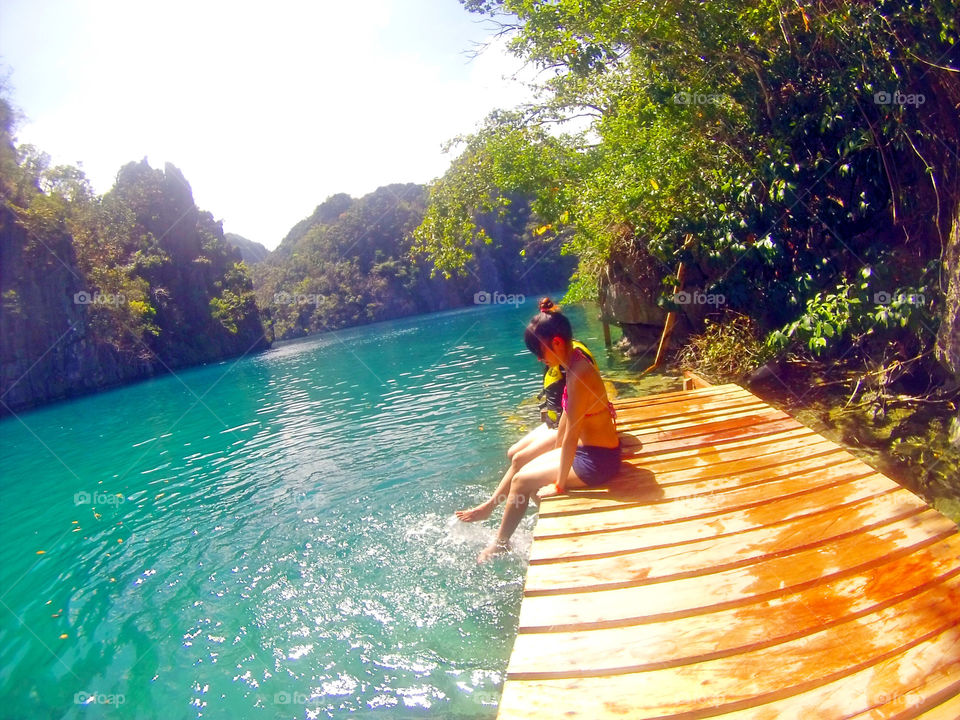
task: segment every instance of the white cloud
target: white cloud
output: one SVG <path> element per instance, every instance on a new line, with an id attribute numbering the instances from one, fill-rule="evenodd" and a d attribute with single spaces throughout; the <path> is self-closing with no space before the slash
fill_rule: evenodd
<path id="1" fill-rule="evenodd" d="M 191 183 L 198 205 L 224 220 L 225 229 L 274 247 L 291 226 L 328 196 L 341 191 L 359 195 L 391 182 L 425 182 L 443 173 L 450 159 L 439 152 L 443 141 L 470 130 L 494 107 L 515 105 L 527 95 L 522 85 L 502 80 L 518 69 L 518 61 L 497 44 L 471 62 L 462 53 L 485 34 L 453 0 L 366 0 L 359 2 L 192 3 L 175 0 L 156 5 L 113 1 L 84 4 L 85 12 L 71 18 L 73 28 L 54 28 L 49 46 L 39 42 L 32 53 L 66 52 L 67 73 L 24 71 L 25 76 L 49 86 L 36 105 L 19 131 L 20 141 L 35 143 L 60 162 L 81 162 L 99 192 L 109 188 L 121 164 L 147 156 L 155 168 L 168 161 L 178 166 Z M 16 88 L 20 62 L 30 67 L 31 55 L 5 56 L 14 69 L 14 105 L 21 94 Z"/>

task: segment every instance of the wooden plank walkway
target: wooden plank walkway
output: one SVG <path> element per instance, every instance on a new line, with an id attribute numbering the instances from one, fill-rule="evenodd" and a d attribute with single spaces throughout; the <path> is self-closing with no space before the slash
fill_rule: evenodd
<path id="1" fill-rule="evenodd" d="M 640 441 L 621 475 L 608 486 L 543 500 L 534 537 L 517 635 L 497 718 L 721 718 L 733 719 L 828 718 L 960 719 L 960 540 L 957 526 L 903 488 L 836 445 L 734 384 L 618 401 L 619 429 Z"/>

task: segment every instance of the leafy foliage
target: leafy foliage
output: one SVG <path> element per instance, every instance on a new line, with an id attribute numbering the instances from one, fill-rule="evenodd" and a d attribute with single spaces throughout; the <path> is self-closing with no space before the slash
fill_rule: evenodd
<path id="1" fill-rule="evenodd" d="M 652 258 L 658 263 L 666 290 L 680 260 L 689 267 L 688 284 L 725 296 L 729 308 L 749 315 L 781 345 L 797 342 L 818 353 L 843 344 L 853 333 L 897 343 L 905 327 L 927 343 L 935 332 L 944 291 L 938 268 L 943 240 L 960 206 L 960 121 L 955 110 L 960 98 L 960 47 L 954 2 L 807 3 L 616 0 L 609 2 L 514 0 L 461 0 L 466 8 L 498 22 L 517 54 L 542 70 L 539 101 L 514 111 L 493 113 L 479 132 L 462 139 L 463 152 L 431 190 L 431 205 L 418 234 L 423 248 L 449 272 L 468 261 L 483 239 L 471 219 L 514 191 L 532 192 L 534 206 L 580 262 L 573 294 L 593 296 L 611 258 Z M 924 296 L 923 308 L 873 302 L 876 294 L 896 296 L 905 288 Z M 559 134 L 571 118 L 590 121 L 584 133 Z"/>
<path id="2" fill-rule="evenodd" d="M 253 268 L 260 306 L 265 308 L 275 336 L 280 339 L 464 305 L 479 291 L 520 294 L 551 289 L 563 285 L 571 266 L 547 239 L 526 236 L 525 229 L 530 221 L 530 208 L 522 197 L 505 198 L 500 210 L 476 217 L 476 226 L 486 239 L 459 275 L 442 277 L 435 266 L 413 257 L 413 231 L 424 222 L 427 189 L 420 185 L 389 185 L 357 200 L 343 194 L 334 195 L 319 206 L 311 216 L 295 226 L 274 253 Z"/>
<path id="3" fill-rule="evenodd" d="M 224 242 L 222 229 L 210 214 L 196 209 L 188 183 L 172 164 L 162 171 L 152 169 L 145 160 L 121 168 L 114 188 L 101 198 L 95 195 L 81 169 L 69 166 L 49 167 L 49 157 L 29 145 L 16 148 L 16 162 L 5 182 L 15 190 L 6 202 L 28 237 L 24 250 L 31 263 L 57 261 L 70 269 L 82 291 L 68 301 L 81 306 L 90 343 L 111 347 L 123 363 L 156 369 L 176 367 L 238 354 L 266 344 L 248 272 L 236 253 Z M 13 282 L 34 282 L 23 276 Z M 65 243 L 65 252 L 53 251 Z"/>
<path id="4" fill-rule="evenodd" d="M 682 369 L 695 371 L 714 383 L 743 382 L 754 369 L 765 364 L 774 356 L 771 350 L 761 339 L 758 325 L 747 316 L 729 312 L 722 322 L 707 320 L 703 333 L 691 337 L 679 354 L 678 363 Z"/>

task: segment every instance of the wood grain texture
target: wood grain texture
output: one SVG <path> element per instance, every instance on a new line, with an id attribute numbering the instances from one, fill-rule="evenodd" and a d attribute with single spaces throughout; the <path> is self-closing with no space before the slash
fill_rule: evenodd
<path id="1" fill-rule="evenodd" d="M 960 537 L 956 525 L 861 460 L 735 385 L 724 385 L 618 402 L 618 427 L 627 452 L 622 473 L 610 484 L 543 500 L 535 532 L 517 635 L 499 709 L 498 718 L 726 718 L 730 720 L 791 718 L 960 719 Z"/>

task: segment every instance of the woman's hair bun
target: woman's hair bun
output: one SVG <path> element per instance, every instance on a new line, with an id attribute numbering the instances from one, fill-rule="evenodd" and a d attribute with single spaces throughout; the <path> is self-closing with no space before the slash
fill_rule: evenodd
<path id="1" fill-rule="evenodd" d="M 558 311 L 559 309 L 553 302 L 549 297 L 543 297 L 539 302 L 539 308 L 540 312 L 547 313 L 553 313 Z"/>

